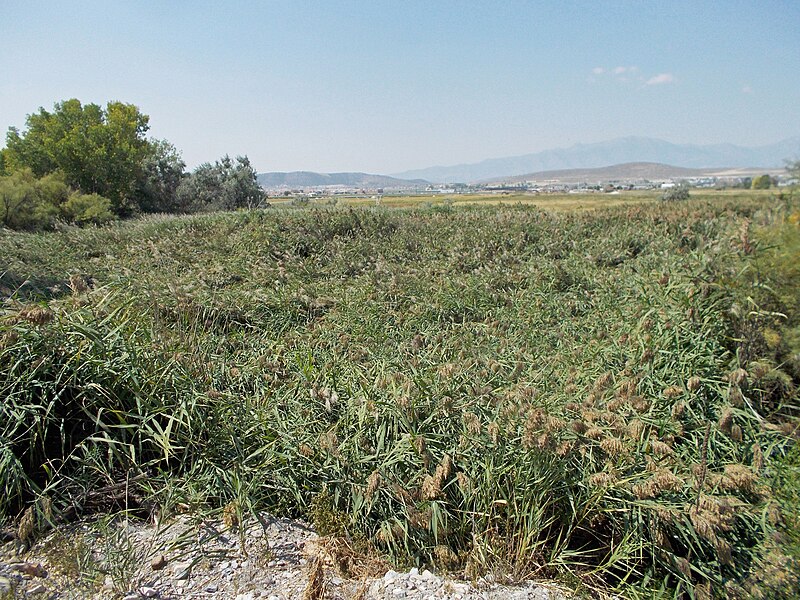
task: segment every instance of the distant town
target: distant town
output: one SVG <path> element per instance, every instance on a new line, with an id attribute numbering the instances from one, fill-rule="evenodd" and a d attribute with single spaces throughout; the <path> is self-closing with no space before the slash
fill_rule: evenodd
<path id="1" fill-rule="evenodd" d="M 263 186 L 268 196 L 273 198 L 286 197 L 327 198 L 361 196 L 455 194 L 565 194 L 616 194 L 628 191 L 664 190 L 683 184 L 691 188 L 706 189 L 719 189 L 752 188 L 754 180 L 760 180 L 762 186 L 779 188 L 795 185 L 799 182 L 782 169 L 719 169 L 705 174 L 642 177 L 611 175 L 618 172 L 623 164 L 604 169 L 582 170 L 544 173 L 527 176 L 510 177 L 505 180 L 471 183 L 432 183 L 416 181 L 405 184 L 400 180 L 393 181 L 391 185 L 329 185 Z M 662 173 L 671 169 L 666 165 L 657 165 Z M 672 168 L 676 171 L 689 171 L 681 168 Z M 588 177 L 586 171 L 597 171 Z"/>

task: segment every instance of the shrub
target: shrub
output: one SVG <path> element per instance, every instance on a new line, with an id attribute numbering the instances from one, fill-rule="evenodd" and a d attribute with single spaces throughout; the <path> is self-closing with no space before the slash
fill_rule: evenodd
<path id="1" fill-rule="evenodd" d="M 661 201 L 683 201 L 688 200 L 690 196 L 689 187 L 686 183 L 681 183 L 673 187 L 666 189 L 661 196 Z"/>
<path id="2" fill-rule="evenodd" d="M 8 228 L 25 230 L 46 229 L 53 226 L 59 215 L 59 206 L 69 197 L 69 189 L 60 173 L 54 173 L 37 180 L 30 169 L 22 169 L 4 177 L 0 177 L 0 223 Z"/>
<path id="3" fill-rule="evenodd" d="M 97 194 L 83 194 L 79 192 L 73 192 L 68 199 L 61 207 L 62 213 L 69 221 L 79 224 L 100 224 L 105 223 L 114 219 L 111 202 L 107 199 Z"/>

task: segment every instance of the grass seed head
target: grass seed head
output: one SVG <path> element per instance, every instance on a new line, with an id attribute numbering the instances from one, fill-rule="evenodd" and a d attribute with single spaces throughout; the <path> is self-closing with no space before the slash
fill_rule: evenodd
<path id="1" fill-rule="evenodd" d="M 728 381 L 736 385 L 740 385 L 746 381 L 748 374 L 746 370 L 742 368 L 739 368 L 729 373 L 727 377 Z"/>
<path id="2" fill-rule="evenodd" d="M 593 426 L 586 431 L 585 436 L 590 439 L 597 440 L 603 437 L 603 430 L 595 426 Z"/>
<path id="3" fill-rule="evenodd" d="M 642 420 L 638 419 L 631 420 L 626 429 L 627 435 L 633 440 L 638 441 L 641 439 L 644 432 L 646 428 L 645 424 Z"/>
<path id="4" fill-rule="evenodd" d="M 687 389 L 692 392 L 696 391 L 700 388 L 701 384 L 701 379 L 696 376 L 692 376 L 687 380 L 686 385 Z"/>
<path id="5" fill-rule="evenodd" d="M 733 410 L 729 407 L 725 407 L 722 412 L 719 418 L 717 425 L 719 430 L 727 434 L 730 434 L 733 421 Z"/>
<path id="6" fill-rule="evenodd" d="M 496 444 L 498 441 L 500 432 L 500 428 L 497 422 L 494 421 L 489 424 L 487 428 L 487 432 L 492 442 Z"/>
<path id="7" fill-rule="evenodd" d="M 17 319 L 21 321 L 26 321 L 38 326 L 44 325 L 50 322 L 54 319 L 54 312 L 48 308 L 37 306 L 24 306 L 17 314 Z"/>
<path id="8" fill-rule="evenodd" d="M 480 419 L 477 415 L 471 412 L 466 412 L 463 417 L 464 425 L 466 429 L 470 434 L 475 435 L 479 435 L 482 429 Z"/>
<path id="9" fill-rule="evenodd" d="M 661 457 L 670 456 L 674 453 L 672 448 L 668 444 L 663 442 L 659 440 L 651 439 L 650 442 L 650 448 L 652 453 L 656 456 Z"/>
<path id="10" fill-rule="evenodd" d="M 671 415 L 674 420 L 680 419 L 683 415 L 686 409 L 686 403 L 683 401 L 677 401 L 673 406 L 671 410 Z"/>
<path id="11" fill-rule="evenodd" d="M 757 472 L 761 471 L 764 465 L 764 455 L 759 443 L 755 442 L 752 447 L 752 460 L 751 465 L 754 471 Z"/>
<path id="12" fill-rule="evenodd" d="M 367 480 L 367 484 L 365 494 L 368 499 L 371 499 L 380 486 L 382 479 L 380 474 L 378 470 L 374 470 L 370 475 Z"/>
<path id="13" fill-rule="evenodd" d="M 600 473 L 595 473 L 589 476 L 588 481 L 591 486 L 598 488 L 607 488 L 612 486 L 619 480 L 612 473 L 604 472 L 598 472 Z"/>
<path id="14" fill-rule="evenodd" d="M 626 449 L 624 443 L 620 440 L 614 437 L 607 437 L 600 442 L 601 449 L 609 456 L 613 458 L 617 457 L 626 453 Z"/>
<path id="15" fill-rule="evenodd" d="M 758 476 L 746 466 L 742 464 L 734 463 L 725 465 L 721 482 L 722 487 L 729 490 L 735 490 L 745 492 L 752 491 L 758 480 Z"/>

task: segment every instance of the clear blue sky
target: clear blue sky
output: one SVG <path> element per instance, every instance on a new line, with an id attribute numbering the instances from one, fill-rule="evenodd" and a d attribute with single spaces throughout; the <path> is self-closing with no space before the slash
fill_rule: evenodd
<path id="1" fill-rule="evenodd" d="M 719 1 L 627 0 L 572 2 L 568 1 L 300 0 L 203 2 L 178 0 L 72 1 L 0 0 L 0 128 L 24 127 L 26 115 L 68 97 L 103 104 L 111 99 L 133 103 L 151 117 L 151 136 L 168 139 L 180 149 L 189 167 L 227 155 L 248 154 L 258 171 L 289 170 L 395 172 L 413 168 L 478 161 L 630 135 L 652 136 L 679 143 L 768 144 L 800 133 L 800 1 Z"/>

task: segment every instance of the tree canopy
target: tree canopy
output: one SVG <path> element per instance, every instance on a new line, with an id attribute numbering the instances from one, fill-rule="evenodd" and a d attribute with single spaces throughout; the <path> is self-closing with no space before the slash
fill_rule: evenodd
<path id="1" fill-rule="evenodd" d="M 141 165 L 150 148 L 145 136 L 148 129 L 149 117 L 141 113 L 135 105 L 109 101 L 105 109 L 95 103 L 83 105 L 75 98 L 56 104 L 52 113 L 40 107 L 39 112 L 27 116 L 25 131 L 11 127 L 7 134 L 4 156 L 5 168 L 11 171 L 21 168 L 29 168 L 37 178 L 59 170 L 63 173 L 67 184 L 86 194 L 97 194 L 109 199 L 117 214 L 126 214 L 132 211 L 135 205 L 133 194 L 141 172 Z"/>
<path id="2" fill-rule="evenodd" d="M 762 174 L 752 179 L 751 186 L 752 189 L 769 189 L 772 184 L 772 179 L 769 174 Z"/>
<path id="3" fill-rule="evenodd" d="M 183 180 L 177 190 L 177 199 L 179 210 L 186 212 L 217 210 L 229 210 L 241 208 L 252 208 L 258 206 L 264 198 L 264 193 L 257 181 L 257 174 L 247 157 L 237 157 L 233 161 L 227 155 L 213 164 L 205 163 L 197 167 L 194 172 Z"/>
<path id="4" fill-rule="evenodd" d="M 265 196 L 256 179 L 256 172 L 245 155 L 231 159 L 227 155 L 213 164 L 206 162 L 189 174 L 178 150 L 169 141 L 145 138 L 150 118 L 132 104 L 109 102 L 104 108 L 97 104 L 82 104 L 77 98 L 56 103 L 52 112 L 40 107 L 38 112 L 27 116 L 25 130 L 9 127 L 5 148 L 0 149 L 0 224 L 18 229 L 49 228 L 59 219 L 79 223 L 97 223 L 142 212 L 191 212 L 248 208 L 260 205 Z"/>

